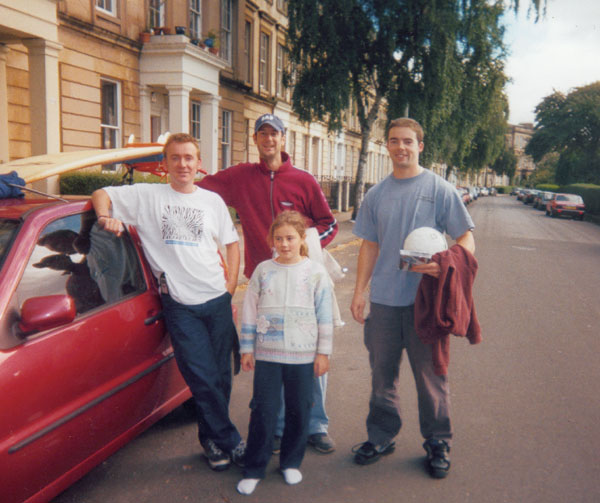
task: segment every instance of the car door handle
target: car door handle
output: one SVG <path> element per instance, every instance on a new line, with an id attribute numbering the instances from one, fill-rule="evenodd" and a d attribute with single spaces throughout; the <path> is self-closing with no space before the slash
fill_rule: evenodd
<path id="1" fill-rule="evenodd" d="M 164 315 L 162 311 L 161 311 L 156 314 L 144 320 L 144 324 L 147 326 L 151 325 L 164 318 Z"/>

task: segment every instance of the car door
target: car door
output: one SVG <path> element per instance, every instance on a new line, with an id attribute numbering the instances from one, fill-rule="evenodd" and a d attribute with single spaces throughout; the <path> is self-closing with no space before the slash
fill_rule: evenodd
<path id="1" fill-rule="evenodd" d="M 28 220 L 21 231 L 31 237 L 29 258 L 13 295 L 11 306 L 18 312 L 25 301 L 34 297 L 67 296 L 73 300 L 76 314 L 71 322 L 46 330 L 22 335 L 24 343 L 1 353 L 0 374 L 2 393 L 0 400 L 0 478 L 4 502 L 23 501 L 37 493 L 35 501 L 43 501 L 76 479 L 144 428 L 148 422 L 182 402 L 189 394 L 176 367 L 169 339 L 160 316 L 160 301 L 135 244 L 128 233 L 118 238 L 98 228 L 94 214 L 88 211 L 45 220 L 41 217 Z M 16 316 L 8 311 L 4 317 Z"/>

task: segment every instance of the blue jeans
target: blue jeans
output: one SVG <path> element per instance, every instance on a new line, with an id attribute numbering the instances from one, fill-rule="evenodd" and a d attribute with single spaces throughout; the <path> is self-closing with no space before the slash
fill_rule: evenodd
<path id="1" fill-rule="evenodd" d="M 233 322 L 231 306 L 231 294 L 227 293 L 199 305 L 184 305 L 175 301 L 168 295 L 161 295 L 167 328 L 170 334 L 175 356 L 180 372 L 191 391 L 196 405 L 199 441 L 204 445 L 207 440 L 212 440 L 223 450 L 228 452 L 234 449 L 241 440 L 240 434 L 229 418 L 229 405 L 232 383 L 231 354 L 236 335 L 236 330 Z"/>
<path id="2" fill-rule="evenodd" d="M 312 399 L 312 383 L 314 371 L 314 363 L 302 364 L 288 364 L 260 361 L 256 361 L 254 377 L 253 395 L 251 403 L 251 415 L 245 461 L 244 478 L 264 478 L 266 468 L 272 456 L 273 440 L 278 411 L 281 405 L 281 393 L 282 385 L 285 399 L 285 421 L 279 461 L 281 469 L 299 468 L 304 456 L 308 438 L 308 425 Z"/>
<path id="3" fill-rule="evenodd" d="M 328 432 L 329 419 L 325 407 L 326 394 L 328 377 L 328 373 L 318 377 L 313 377 L 313 397 L 312 406 L 310 414 L 309 427 L 309 435 Z M 275 435 L 282 438 L 284 428 L 285 416 L 285 408 L 283 400 L 282 405 L 279 411 Z M 283 389 L 282 391 L 282 401 L 283 399 Z"/>

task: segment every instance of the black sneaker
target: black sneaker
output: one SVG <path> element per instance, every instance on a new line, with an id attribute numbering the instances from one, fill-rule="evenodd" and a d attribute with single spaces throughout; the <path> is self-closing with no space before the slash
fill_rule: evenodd
<path id="1" fill-rule="evenodd" d="M 230 452 L 231 457 L 231 461 L 239 467 L 244 468 L 245 464 L 246 445 L 245 441 L 241 440 L 237 446 Z"/>
<path id="2" fill-rule="evenodd" d="M 328 435 L 327 433 L 318 433 L 309 435 L 308 442 L 314 449 L 321 453 L 327 454 L 335 451 L 335 445 L 332 439 Z"/>
<path id="3" fill-rule="evenodd" d="M 272 453 L 275 454 L 279 454 L 281 450 L 281 443 L 282 437 L 275 435 L 273 441 L 273 446 Z"/>
<path id="4" fill-rule="evenodd" d="M 387 442 L 382 444 L 376 445 L 368 441 L 361 444 L 358 444 L 351 449 L 354 454 L 354 462 L 360 465 L 367 465 L 378 461 L 381 456 L 391 454 L 395 449 L 395 442 Z"/>
<path id="5" fill-rule="evenodd" d="M 426 463 L 430 475 L 435 478 L 444 478 L 448 475 L 450 467 L 450 460 L 449 455 L 450 447 L 446 441 L 435 439 L 428 439 L 423 445 L 427 453 Z"/>
<path id="6" fill-rule="evenodd" d="M 204 450 L 204 454 L 206 458 L 210 468 L 215 471 L 223 471 L 229 468 L 231 461 L 228 455 L 221 450 L 213 441 L 209 439 L 202 443 Z"/>

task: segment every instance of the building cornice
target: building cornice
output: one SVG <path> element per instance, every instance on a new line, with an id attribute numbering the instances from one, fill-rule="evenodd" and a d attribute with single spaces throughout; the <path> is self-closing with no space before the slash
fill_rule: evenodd
<path id="1" fill-rule="evenodd" d="M 272 25 L 278 25 L 278 23 L 276 19 L 266 12 L 262 10 L 260 11 L 259 12 L 259 18 Z"/>
<path id="2" fill-rule="evenodd" d="M 113 44 L 116 43 L 119 45 L 139 52 L 142 46 L 141 42 L 134 40 L 96 25 L 87 22 L 64 13 L 58 12 L 58 18 L 65 24 L 60 24 L 59 27 L 69 28 L 85 35 L 86 36 L 92 36 Z"/>

